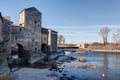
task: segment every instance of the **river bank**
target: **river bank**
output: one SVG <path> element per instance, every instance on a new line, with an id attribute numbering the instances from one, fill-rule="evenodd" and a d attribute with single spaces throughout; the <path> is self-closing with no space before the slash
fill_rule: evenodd
<path id="1" fill-rule="evenodd" d="M 105 45 L 106 44 L 98 43 L 94 43 L 90 45 L 86 48 L 85 47 L 86 51 L 99 52 L 120 52 L 120 44 L 114 43 L 109 43 Z"/>
<path id="2" fill-rule="evenodd" d="M 95 52 L 118 52 L 119 54 L 120 50 L 106 50 L 96 49 L 92 49 L 88 51 Z"/>
<path id="3" fill-rule="evenodd" d="M 91 52 L 86 52 L 86 54 L 74 53 L 71 55 L 79 58 L 76 60 L 74 60 L 68 61 L 66 57 L 65 61 L 57 68 L 63 67 L 61 69 L 64 67 L 64 71 L 61 73 L 64 73 L 66 76 L 71 77 L 78 78 L 76 79 L 72 79 L 75 80 L 120 80 L 119 73 L 120 75 L 119 71 L 120 69 L 119 65 L 120 59 L 119 61 L 120 57 L 120 54 L 112 53 L 109 54 L 105 53 L 100 54 Z M 44 65 L 39 65 L 39 63 L 35 63 L 38 64 L 38 67 L 32 68 L 20 68 L 19 70 L 12 72 L 11 71 L 12 78 L 11 76 L 11 80 L 63 80 L 65 79 L 60 79 L 61 75 L 60 73 L 57 73 L 57 71 L 50 71 L 49 68 L 42 68 L 41 70 L 41 67 L 39 69 L 39 66 L 42 66 Z M 80 60 L 84 60 L 85 58 L 86 60 L 85 59 L 86 62 Z M 114 63 L 112 62 L 115 61 Z M 63 57 L 62 55 L 61 57 Z M 57 61 L 59 61 L 58 59 Z M 67 80 L 66 78 L 65 80 Z M 116 75 L 117 74 L 119 75 Z"/>
<path id="4" fill-rule="evenodd" d="M 104 49 L 78 49 L 75 51 L 79 52 L 83 52 L 82 53 L 89 51 L 94 52 L 118 52 L 119 54 L 120 50 L 116 50 Z"/>

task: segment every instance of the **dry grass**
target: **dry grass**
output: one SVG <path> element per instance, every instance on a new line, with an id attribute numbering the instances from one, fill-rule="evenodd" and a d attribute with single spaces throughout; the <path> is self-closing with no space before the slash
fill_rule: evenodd
<path id="1" fill-rule="evenodd" d="M 92 65 L 82 65 L 80 66 L 71 66 L 71 68 L 84 69 L 94 69 L 94 66 Z"/>

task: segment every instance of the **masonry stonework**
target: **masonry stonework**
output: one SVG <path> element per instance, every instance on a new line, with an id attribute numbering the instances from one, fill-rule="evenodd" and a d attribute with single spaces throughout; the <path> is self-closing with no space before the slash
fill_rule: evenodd
<path id="1" fill-rule="evenodd" d="M 0 22 L 0 27 L 1 25 L 0 30 L 1 34 L 0 35 L 0 41 L 4 41 L 4 42 L 6 46 L 5 46 L 7 50 L 8 53 L 12 53 L 11 52 L 13 45 L 16 49 L 16 43 L 18 47 L 20 47 L 25 48 L 23 49 L 29 51 L 30 54 L 38 53 L 42 53 L 41 52 L 44 47 L 42 46 L 45 42 L 47 48 L 47 52 L 49 51 L 53 52 L 51 51 L 56 51 L 57 47 L 57 32 L 49 29 L 45 29 L 47 30 L 47 34 L 42 31 L 42 13 L 34 7 L 30 7 L 30 8 L 23 9 L 20 13 L 19 25 L 12 24 L 14 23 L 10 21 L 10 17 L 2 18 Z M 2 24 L 2 19 L 3 19 L 3 23 Z"/>

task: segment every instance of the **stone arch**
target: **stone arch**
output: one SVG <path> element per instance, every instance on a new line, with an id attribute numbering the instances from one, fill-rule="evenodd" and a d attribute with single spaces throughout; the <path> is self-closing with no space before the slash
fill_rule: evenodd
<path id="1" fill-rule="evenodd" d="M 22 53 L 23 48 L 24 49 L 22 45 L 23 44 L 15 43 L 11 45 L 11 55 L 19 54 L 18 55 L 21 53 Z"/>
<path id="2" fill-rule="evenodd" d="M 18 43 L 16 43 L 18 47 L 18 50 L 17 50 L 19 57 L 23 57 L 24 55 L 24 48 L 22 44 Z"/>
<path id="3" fill-rule="evenodd" d="M 30 60 L 30 55 L 29 51 L 25 50 L 22 44 L 18 43 L 14 43 L 13 45 L 12 43 L 11 50 L 11 55 L 18 55 L 19 59 L 20 57 L 22 61 L 28 62 L 29 58 Z"/>
<path id="4" fill-rule="evenodd" d="M 18 47 L 16 43 L 15 43 L 11 45 L 11 55 L 17 55 L 18 53 L 17 54 L 18 48 Z"/>

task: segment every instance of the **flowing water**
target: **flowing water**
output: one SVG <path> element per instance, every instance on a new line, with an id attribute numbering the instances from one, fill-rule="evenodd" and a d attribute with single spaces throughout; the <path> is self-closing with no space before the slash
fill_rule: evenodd
<path id="1" fill-rule="evenodd" d="M 66 61 L 60 66 L 64 66 L 65 68 L 65 73 L 68 75 L 72 76 L 76 76 L 76 77 L 80 79 L 78 80 L 120 80 L 120 53 L 112 53 L 106 52 L 108 53 L 103 52 L 105 53 L 101 52 L 90 52 L 80 53 L 74 52 L 76 53 L 72 53 L 72 57 L 73 56 L 77 58 L 87 59 L 86 60 L 88 61 L 86 62 L 82 62 L 70 61 Z M 31 68 L 47 68 L 51 66 L 48 64 L 35 64 L 31 66 L 33 67 Z M 59 72 L 58 75 L 59 77 Z"/>
<path id="2" fill-rule="evenodd" d="M 66 67 L 66 71 L 69 76 L 70 74 L 78 77 L 84 80 L 120 80 L 120 53 L 110 53 L 106 52 L 108 53 L 103 52 L 105 53 L 95 52 L 87 52 L 85 53 L 73 53 L 72 55 L 76 57 L 80 57 L 84 58 L 88 60 L 88 62 L 74 62 L 76 61 L 68 62 L 64 62 L 64 64 L 61 64 Z"/>

